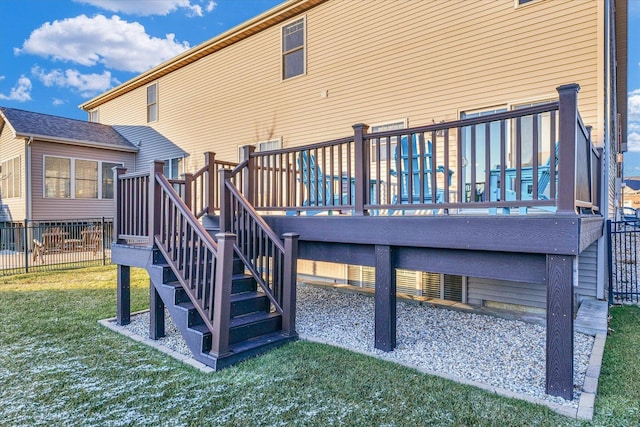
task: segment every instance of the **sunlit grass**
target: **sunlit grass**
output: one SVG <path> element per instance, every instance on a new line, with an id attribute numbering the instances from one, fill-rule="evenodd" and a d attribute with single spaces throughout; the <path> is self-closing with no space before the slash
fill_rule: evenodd
<path id="1" fill-rule="evenodd" d="M 556 414 L 548 408 L 498 396 L 478 389 L 419 373 L 411 369 L 330 346 L 304 342 L 296 342 L 221 372 L 206 374 L 100 326 L 97 320 L 115 315 L 115 266 L 61 272 L 23 275 L 0 279 L 0 425 L 221 425 L 225 426 L 284 425 L 324 426 L 333 425 L 392 425 L 401 426 L 446 425 L 501 426 L 536 425 L 549 426 L 584 424 Z M 640 308 L 614 308 L 612 327 L 616 330 L 608 341 L 595 418 L 593 425 L 640 425 L 638 414 L 639 388 Z M 144 271 L 132 269 L 132 312 L 148 307 L 148 279 Z"/>

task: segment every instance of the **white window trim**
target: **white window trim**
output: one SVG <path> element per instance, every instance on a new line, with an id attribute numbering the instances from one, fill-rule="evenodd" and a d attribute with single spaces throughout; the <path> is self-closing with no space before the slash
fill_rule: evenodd
<path id="1" fill-rule="evenodd" d="M 98 162 L 97 175 L 98 188 L 97 194 L 97 198 L 78 198 L 78 200 L 113 200 L 111 199 L 102 199 L 102 169 L 103 163 L 111 163 L 124 166 L 124 163 L 116 160 L 100 160 L 77 157 L 60 156 L 50 155 L 43 155 L 42 168 L 42 195 L 43 199 L 50 199 L 65 200 L 76 199 L 75 194 L 75 161 L 80 160 Z M 60 197 L 46 197 L 46 158 L 55 158 L 70 159 L 70 198 Z"/>
<path id="2" fill-rule="evenodd" d="M 257 142 L 253 144 L 248 144 L 254 146 L 256 152 L 263 152 L 267 151 L 276 150 L 283 148 L 282 137 L 273 138 L 266 140 L 262 140 Z M 243 148 L 247 144 L 243 145 L 237 145 L 238 159 L 239 162 L 243 161 Z M 273 148 L 268 150 L 261 149 L 261 144 L 273 144 L 277 144 L 277 148 Z"/>
<path id="3" fill-rule="evenodd" d="M 157 81 L 146 86 L 145 87 L 145 102 L 146 110 L 145 108 L 146 122 L 149 123 L 155 123 L 159 121 L 159 86 Z M 156 98 L 155 102 L 156 116 L 155 120 L 149 120 L 149 107 L 148 96 L 148 88 L 155 85 L 155 90 Z"/>
<path id="4" fill-rule="evenodd" d="M 280 76 L 281 82 L 288 81 L 307 75 L 307 61 L 308 53 L 307 49 L 308 45 L 307 32 L 307 15 L 302 15 L 294 18 L 280 26 Z M 295 76 L 284 78 L 284 70 L 283 31 L 284 27 L 285 27 L 296 21 L 301 19 L 303 20 L 303 38 L 304 36 L 303 45 L 304 58 L 303 61 L 303 72 Z"/>
<path id="5" fill-rule="evenodd" d="M 16 155 L 16 156 L 3 160 L 0 164 L 7 163 L 13 159 L 15 166 L 15 160 L 18 159 L 19 164 L 18 168 L 19 192 L 18 196 L 13 195 L 9 196 L 5 194 L 1 191 L 2 186 L 0 183 L 0 199 L 9 199 L 22 198 L 23 191 L 22 186 L 22 155 Z M 0 170 L 0 181 L 9 178 L 4 175 L 8 172 Z M 13 179 L 15 182 L 15 177 Z"/>
<path id="6" fill-rule="evenodd" d="M 408 128 L 409 124 L 409 120 L 407 116 L 407 118 L 403 118 L 381 122 L 373 124 L 369 127 L 369 133 L 375 133 L 374 129 L 377 127 L 383 127 L 402 123 L 402 127 L 399 129 L 404 129 Z M 371 146 L 370 160 L 373 164 L 376 162 L 375 151 Z M 396 145 L 398 143 L 392 141 L 391 155 L 393 156 L 394 150 L 393 145 Z M 382 149 L 382 145 L 387 143 L 381 143 L 381 151 Z M 388 161 L 388 159 L 380 161 Z"/>
<path id="7" fill-rule="evenodd" d="M 178 165 L 178 172 L 177 177 L 168 177 L 166 178 L 173 179 L 179 179 L 182 174 L 183 176 L 185 168 L 185 165 L 184 167 L 186 156 L 177 156 L 179 157 L 174 157 L 162 160 L 164 161 L 166 167 L 168 164 L 168 170 L 171 171 L 172 169 L 172 165 L 173 161 L 177 161 L 178 160 L 180 161 Z"/>

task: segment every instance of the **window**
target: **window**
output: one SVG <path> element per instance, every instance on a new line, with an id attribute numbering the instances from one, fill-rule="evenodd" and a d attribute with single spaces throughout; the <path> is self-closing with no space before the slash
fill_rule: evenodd
<path id="1" fill-rule="evenodd" d="M 304 74 L 305 72 L 305 21 L 303 17 L 291 23 L 286 25 L 282 29 L 282 78 L 285 79 Z"/>
<path id="2" fill-rule="evenodd" d="M 170 179 L 175 179 L 179 178 L 182 171 L 181 164 L 182 166 L 183 158 L 181 157 L 177 158 L 169 159 L 163 161 L 165 162 L 163 172 L 166 177 Z"/>
<path id="3" fill-rule="evenodd" d="M 45 157 L 45 187 L 44 196 L 48 198 L 71 198 L 71 159 L 54 157 Z"/>
<path id="4" fill-rule="evenodd" d="M 113 168 L 123 165 L 119 163 L 102 162 L 102 199 L 113 199 L 114 195 L 114 175 Z"/>
<path id="5" fill-rule="evenodd" d="M 254 144 L 256 152 L 261 152 L 275 150 L 282 148 L 282 138 L 275 138 L 268 140 L 260 141 Z M 244 159 L 243 146 L 238 146 L 238 160 L 243 161 Z"/>
<path id="6" fill-rule="evenodd" d="M 402 120 L 397 120 L 380 124 L 372 125 L 370 129 L 371 133 L 381 132 L 407 128 L 408 123 L 408 119 L 400 119 Z M 386 145 L 390 142 L 390 151 L 392 159 L 397 145 L 397 137 L 392 137 L 390 138 L 383 138 L 379 140 L 380 150 L 380 161 L 387 161 L 387 150 Z M 377 159 L 376 155 L 377 149 L 372 145 L 371 161 L 376 163 Z"/>
<path id="7" fill-rule="evenodd" d="M 89 122 L 99 123 L 99 111 L 98 109 L 94 109 L 89 112 Z"/>
<path id="8" fill-rule="evenodd" d="M 538 115 L 537 122 L 538 147 L 537 160 L 539 165 L 543 164 L 549 159 L 551 143 L 550 139 L 551 125 L 551 116 L 549 112 Z M 524 116 L 521 120 L 521 127 L 520 131 L 521 137 L 521 156 L 522 166 L 532 166 L 534 157 L 532 152 L 533 150 L 533 116 Z M 515 110 L 534 106 L 553 101 L 551 99 L 537 102 L 513 105 L 511 108 Z M 516 129 L 514 129 L 514 137 L 512 141 L 511 153 L 515 154 L 515 135 Z M 511 163 L 515 166 L 517 159 L 513 158 Z M 556 135 L 558 131 L 558 126 L 556 126 Z M 553 139 L 557 140 L 557 136 Z"/>
<path id="9" fill-rule="evenodd" d="M 0 191 L 0 199 L 15 198 L 21 197 L 21 167 L 20 156 L 4 161 L 0 165 L 0 178 L 1 182 Z"/>
<path id="10" fill-rule="evenodd" d="M 53 198 L 94 199 L 113 199 L 113 167 L 122 166 L 122 163 L 96 161 L 92 160 L 45 156 L 44 161 L 44 198 Z"/>
<path id="11" fill-rule="evenodd" d="M 154 122 L 158 120 L 158 102 L 157 85 L 155 83 L 147 87 L 147 122 Z"/>

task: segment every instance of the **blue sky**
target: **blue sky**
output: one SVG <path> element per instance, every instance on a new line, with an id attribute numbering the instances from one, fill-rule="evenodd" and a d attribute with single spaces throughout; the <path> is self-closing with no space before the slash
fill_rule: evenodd
<path id="1" fill-rule="evenodd" d="M 279 4 L 283 0 L 0 0 L 0 105 L 10 107 L 86 120 L 86 113 L 78 108 L 79 104 L 190 48 L 195 46 Z M 625 176 L 640 175 L 640 0 L 629 0 L 629 75 L 628 79 L 629 119 L 628 133 L 629 151 L 625 156 Z"/>

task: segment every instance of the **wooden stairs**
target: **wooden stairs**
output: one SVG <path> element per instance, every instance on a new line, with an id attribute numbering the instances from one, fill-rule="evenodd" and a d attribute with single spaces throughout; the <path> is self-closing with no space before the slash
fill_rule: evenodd
<path id="1" fill-rule="evenodd" d="M 285 334 L 282 330 L 282 316 L 273 309 L 269 300 L 265 293 L 259 290 L 255 279 L 244 271 L 244 266 L 238 257 L 234 259 L 232 276 L 229 338 L 229 351 L 224 354 L 216 355 L 211 352 L 212 332 L 205 323 L 174 272 L 160 251 L 154 249 L 153 264 L 147 268 L 153 285 L 196 360 L 217 370 L 221 369 L 262 353 L 296 339 L 297 335 Z"/>

